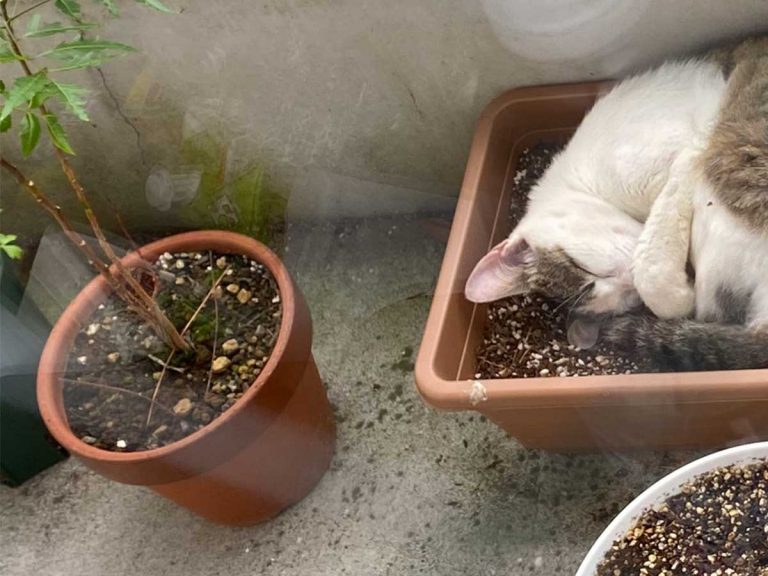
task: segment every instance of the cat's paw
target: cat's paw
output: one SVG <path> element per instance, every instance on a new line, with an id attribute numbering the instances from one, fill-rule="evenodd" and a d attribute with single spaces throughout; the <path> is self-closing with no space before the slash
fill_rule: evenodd
<path id="1" fill-rule="evenodd" d="M 656 316 L 663 319 L 684 318 L 693 315 L 695 308 L 695 293 L 693 288 L 688 283 L 676 286 L 669 286 L 658 293 L 653 295 L 646 304 Z"/>
<path id="2" fill-rule="evenodd" d="M 687 275 L 681 274 L 677 271 L 671 272 L 658 267 L 648 270 L 634 269 L 634 280 L 635 286 L 641 298 L 647 307 L 657 316 L 664 319 L 688 317 L 692 315 L 695 309 L 695 294 L 693 286 L 688 282 Z"/>

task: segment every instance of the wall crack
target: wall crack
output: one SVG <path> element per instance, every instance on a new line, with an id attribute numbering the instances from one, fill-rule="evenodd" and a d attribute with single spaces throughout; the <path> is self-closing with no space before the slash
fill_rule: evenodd
<path id="1" fill-rule="evenodd" d="M 142 165 L 147 168 L 147 162 L 142 143 L 141 133 L 140 132 L 123 110 L 116 96 L 107 83 L 106 78 L 101 68 L 94 68 L 100 77 L 105 90 L 112 102 L 118 114 L 127 126 L 128 125 L 135 134 L 136 143 L 141 159 Z"/>

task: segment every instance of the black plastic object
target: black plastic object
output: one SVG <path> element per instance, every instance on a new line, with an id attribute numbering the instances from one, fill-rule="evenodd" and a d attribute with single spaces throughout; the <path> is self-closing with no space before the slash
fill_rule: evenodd
<path id="1" fill-rule="evenodd" d="M 14 273 L 13 265 L 3 253 L 0 265 L 0 482 L 15 487 L 66 457 L 66 453 L 50 436 L 42 421 L 37 407 L 35 382 L 37 364 L 50 327 L 34 307 L 26 305 L 21 306 L 23 288 Z"/>

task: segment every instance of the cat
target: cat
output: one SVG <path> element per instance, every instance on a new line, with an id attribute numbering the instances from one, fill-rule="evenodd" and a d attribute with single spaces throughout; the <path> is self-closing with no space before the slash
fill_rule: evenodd
<path id="1" fill-rule="evenodd" d="M 686 369 L 764 365 L 763 359 L 747 353 L 761 323 L 761 290 L 754 288 L 764 270 L 750 271 L 747 259 L 763 254 L 761 235 L 768 215 L 754 209 L 764 202 L 763 170 L 768 150 L 763 122 L 767 117 L 763 86 L 768 45 L 765 39 L 757 39 L 700 58 L 670 63 L 622 82 L 595 104 L 565 149 L 557 156 L 531 193 L 526 213 L 512 233 L 479 262 L 468 279 L 465 291 L 470 301 L 485 302 L 531 290 L 570 302 L 577 318 L 611 318 L 645 304 L 661 318 L 629 316 L 610 319 L 603 337 L 620 347 L 636 347 L 672 365 Z M 749 305 L 749 328 L 699 323 L 682 319 L 695 309 L 697 319 L 727 321 L 734 301 Z M 600 322 L 576 321 L 569 326 L 568 338 L 582 348 L 592 347 L 598 339 Z M 724 360 L 719 352 L 695 357 L 706 348 L 730 348 L 723 338 L 726 331 L 730 342 L 742 343 L 745 356 Z M 722 265 L 723 260 L 739 264 L 741 273 L 727 282 L 716 275 L 734 268 Z M 696 273 L 695 288 L 690 285 L 686 272 L 689 248 Z M 719 244 L 729 239 L 735 248 L 721 251 Z M 701 348 L 702 333 L 706 333 L 707 347 Z M 738 280 L 748 276 L 751 282 L 742 285 Z"/>
<path id="2" fill-rule="evenodd" d="M 768 39 L 753 39 L 723 54 L 722 64 L 728 76 L 728 86 L 716 124 L 702 153 L 696 161 L 693 172 L 693 217 L 691 241 L 691 258 L 695 269 L 696 321 L 681 319 L 636 318 L 631 316 L 613 319 L 603 328 L 604 338 L 618 347 L 652 357 L 663 370 L 768 368 Z"/>
<path id="3" fill-rule="evenodd" d="M 705 141 L 715 122 L 726 87 L 722 64 L 712 60 L 690 60 L 668 63 L 655 70 L 625 80 L 596 102 L 562 152 L 556 156 L 530 194 L 526 213 L 510 235 L 479 262 L 468 279 L 465 290 L 468 299 L 480 303 L 530 291 L 565 300 L 573 299 L 576 311 L 593 314 L 621 313 L 639 306 L 642 301 L 637 286 L 657 283 L 643 281 L 639 270 L 633 271 L 633 260 L 654 261 L 635 257 L 637 250 L 648 252 L 658 245 L 667 255 L 673 251 L 665 246 L 662 233 L 652 233 L 655 202 L 678 202 L 670 184 L 686 175 L 687 150 L 692 144 Z M 655 311 L 663 316 L 682 316 L 692 311 L 693 291 L 684 272 L 688 253 L 687 231 L 690 227 L 690 200 L 677 210 L 686 222 L 675 258 L 657 259 L 668 267 L 666 290 L 674 284 L 677 309 Z M 671 211 L 655 210 L 661 216 Z"/>

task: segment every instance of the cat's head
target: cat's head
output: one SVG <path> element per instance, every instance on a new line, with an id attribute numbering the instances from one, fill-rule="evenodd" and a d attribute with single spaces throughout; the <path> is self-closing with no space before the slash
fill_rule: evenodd
<path id="1" fill-rule="evenodd" d="M 467 281 L 465 292 L 467 298 L 474 302 L 488 302 L 514 295 L 534 292 L 566 302 L 574 313 L 586 315 L 620 314 L 640 305 L 641 301 L 632 281 L 631 261 L 643 225 L 605 202 L 589 197 L 559 196 L 538 201 L 533 197 L 527 213 L 509 237 L 495 247 L 478 263 Z"/>

